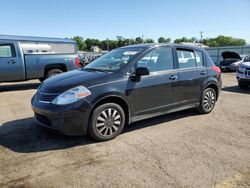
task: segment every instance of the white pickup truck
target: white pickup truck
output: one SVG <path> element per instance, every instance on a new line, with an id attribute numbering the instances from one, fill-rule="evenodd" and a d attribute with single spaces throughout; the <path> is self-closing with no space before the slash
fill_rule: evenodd
<path id="1" fill-rule="evenodd" d="M 0 35 L 0 82 L 19 81 L 27 80 L 32 79 L 38 79 L 42 81 L 47 78 L 54 75 L 78 68 L 80 67 L 80 60 L 77 54 L 77 46 L 75 41 L 67 39 L 37 37 L 10 36 L 9 35 Z"/>
<path id="2" fill-rule="evenodd" d="M 250 56 L 246 56 L 248 57 L 245 57 L 242 63 L 240 64 L 236 74 L 236 79 L 237 77 L 239 87 L 244 88 L 248 88 L 246 87 L 250 86 Z"/>

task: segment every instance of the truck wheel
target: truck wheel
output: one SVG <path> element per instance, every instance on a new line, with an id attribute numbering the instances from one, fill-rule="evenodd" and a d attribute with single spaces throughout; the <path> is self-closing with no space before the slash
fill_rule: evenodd
<path id="1" fill-rule="evenodd" d="M 97 141 L 105 141 L 110 140 L 114 138 L 120 134 L 123 129 L 125 122 L 125 117 L 124 110 L 118 105 L 114 103 L 107 103 L 97 107 L 93 112 L 89 123 L 88 132 L 91 137 Z"/>
<path id="2" fill-rule="evenodd" d="M 43 78 L 39 78 L 39 80 L 41 83 L 46 79 Z"/>
<path id="3" fill-rule="evenodd" d="M 52 69 L 50 70 L 49 70 L 45 76 L 45 79 L 52 77 L 59 74 L 63 73 L 64 72 L 60 69 Z"/>

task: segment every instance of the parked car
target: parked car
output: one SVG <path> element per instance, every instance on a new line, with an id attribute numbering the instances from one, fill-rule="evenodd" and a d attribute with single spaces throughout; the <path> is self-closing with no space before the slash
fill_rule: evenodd
<path id="1" fill-rule="evenodd" d="M 242 59 L 232 64 L 237 68 L 237 71 L 241 63 L 250 61 L 250 55 L 240 55 L 241 58 Z"/>
<path id="2" fill-rule="evenodd" d="M 250 56 L 246 56 L 244 59 L 244 60 L 240 65 L 238 70 L 236 74 L 236 77 L 238 82 L 238 86 L 242 88 L 247 88 L 250 84 Z"/>
<path id="3" fill-rule="evenodd" d="M 235 63 L 237 62 L 242 60 L 242 59 L 238 53 L 227 51 L 226 51 L 222 53 L 223 60 L 221 61 L 219 66 L 222 71 L 236 71 L 238 68 L 239 64 Z"/>
<path id="4" fill-rule="evenodd" d="M 72 70 L 79 66 L 79 60 L 77 52 L 76 42 L 71 40 L 65 39 L 46 38 L 36 37 L 28 37 L 16 36 L 0 35 L 0 82 L 17 81 L 22 81 L 32 79 L 38 79 L 42 81 L 47 78 L 67 71 Z"/>
<path id="5" fill-rule="evenodd" d="M 100 57 L 80 70 L 73 71 L 47 79 L 41 85 L 31 101 L 37 123 L 48 128 L 58 130 L 68 135 L 78 135 L 89 133 L 96 141 L 104 141 L 112 139 L 119 135 L 123 129 L 124 125 L 141 120 L 177 111 L 191 108 L 195 108 L 200 112 L 206 114 L 212 111 L 218 98 L 221 88 L 221 80 L 220 69 L 216 67 L 207 52 L 201 48 L 170 44 L 142 44 L 123 47 L 114 50 Z M 178 56 L 179 52 L 191 53 L 188 55 L 193 57 L 184 62 L 182 57 Z"/>

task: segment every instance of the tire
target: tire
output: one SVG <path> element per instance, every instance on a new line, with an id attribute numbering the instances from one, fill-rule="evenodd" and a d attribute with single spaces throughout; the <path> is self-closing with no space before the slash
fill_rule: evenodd
<path id="1" fill-rule="evenodd" d="M 241 89 L 245 89 L 249 86 L 244 84 L 243 84 L 239 82 L 238 81 L 238 85 Z"/>
<path id="2" fill-rule="evenodd" d="M 200 113 L 205 114 L 206 114 L 210 113 L 213 109 L 216 103 L 217 95 L 214 89 L 212 88 L 206 88 L 203 92 L 201 97 L 199 107 L 197 109 Z"/>
<path id="3" fill-rule="evenodd" d="M 39 78 L 39 80 L 41 83 L 46 79 L 43 78 Z"/>
<path id="4" fill-rule="evenodd" d="M 99 106 L 95 109 L 94 110 L 90 119 L 90 120 L 88 128 L 88 133 L 94 140 L 99 141 L 107 141 L 113 139 L 120 134 L 123 129 L 125 122 L 125 114 L 123 109 L 118 105 L 114 103 L 107 103 Z"/>
<path id="5" fill-rule="evenodd" d="M 58 74 L 60 74 L 64 72 L 60 69 L 52 69 L 48 71 L 45 76 L 45 79 L 49 78 Z"/>

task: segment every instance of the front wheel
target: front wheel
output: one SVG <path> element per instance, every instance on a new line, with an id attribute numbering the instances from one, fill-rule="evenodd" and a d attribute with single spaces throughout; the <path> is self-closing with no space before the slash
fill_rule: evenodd
<path id="1" fill-rule="evenodd" d="M 196 109 L 201 113 L 206 114 L 211 112 L 213 109 L 215 105 L 217 96 L 215 90 L 212 88 L 206 88 L 203 92 L 201 97 L 199 107 Z"/>
<path id="2" fill-rule="evenodd" d="M 91 137 L 97 141 L 105 141 L 110 140 L 114 138 L 120 134 L 123 129 L 125 122 L 125 117 L 124 110 L 118 105 L 114 103 L 107 103 L 101 105 L 94 110 L 92 114 L 88 129 L 88 132 Z"/>

